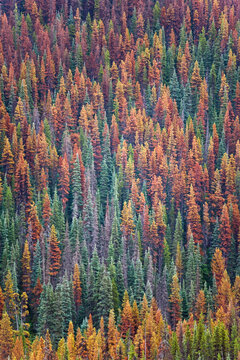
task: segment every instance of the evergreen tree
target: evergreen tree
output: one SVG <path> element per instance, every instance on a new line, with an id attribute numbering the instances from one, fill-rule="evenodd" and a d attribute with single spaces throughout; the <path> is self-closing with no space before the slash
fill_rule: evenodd
<path id="1" fill-rule="evenodd" d="M 134 297 L 138 305 L 142 300 L 144 292 L 144 286 L 143 275 L 142 264 L 140 260 L 138 259 L 135 267 L 134 278 Z"/>
<path id="2" fill-rule="evenodd" d="M 76 217 L 76 219 L 79 215 L 79 212 L 81 208 L 82 204 L 82 195 L 81 176 L 81 172 L 80 167 L 79 158 L 78 154 L 77 154 L 72 173 L 72 187 L 73 199 L 72 210 L 73 218 Z"/>
<path id="3" fill-rule="evenodd" d="M 103 213 L 105 213 L 107 198 L 107 197 L 109 193 L 110 181 L 109 176 L 109 172 L 106 160 L 105 161 L 105 157 L 102 162 L 100 177 L 100 191 L 101 201 L 103 208 Z"/>
<path id="4" fill-rule="evenodd" d="M 66 337 L 68 330 L 69 323 L 72 319 L 72 310 L 71 297 L 70 286 L 69 282 L 65 276 L 63 279 L 61 286 L 58 291 L 56 288 L 56 291 L 59 295 L 61 299 L 62 316 L 63 316 L 62 322 L 63 334 Z"/>
<path id="5" fill-rule="evenodd" d="M 179 243 L 181 248 L 183 245 L 183 234 L 182 219 L 180 211 L 178 211 L 178 215 L 177 216 L 175 228 L 174 235 L 174 240 L 172 250 L 171 248 L 172 254 L 176 254 L 177 243 Z"/>
<path id="6" fill-rule="evenodd" d="M 98 316 L 99 320 L 102 315 L 103 318 L 105 323 L 107 323 L 107 320 L 109 316 L 109 309 L 112 309 L 113 305 L 113 294 L 112 283 L 109 275 L 106 270 L 107 269 L 104 269 L 103 274 L 101 278 L 99 289 L 98 302 L 97 306 Z"/>
<path id="7" fill-rule="evenodd" d="M 186 289 L 188 294 L 191 287 L 191 283 L 194 284 L 196 284 L 196 272 L 197 270 L 196 263 L 195 248 L 193 238 L 191 235 L 189 242 L 187 251 L 187 255 L 186 274 Z"/>
<path id="8" fill-rule="evenodd" d="M 176 100 L 178 107 L 179 108 L 180 108 L 181 96 L 181 92 L 177 76 L 176 71 L 174 68 L 173 74 L 170 81 L 169 86 L 172 98 Z"/>

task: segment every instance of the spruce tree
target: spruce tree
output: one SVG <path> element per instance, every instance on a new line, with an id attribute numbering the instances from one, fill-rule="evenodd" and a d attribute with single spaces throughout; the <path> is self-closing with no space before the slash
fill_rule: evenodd
<path id="1" fill-rule="evenodd" d="M 139 305 L 143 298 L 144 290 L 143 272 L 142 265 L 142 264 L 139 258 L 136 263 L 135 270 L 134 290 L 134 297 L 138 305 Z"/>
<path id="2" fill-rule="evenodd" d="M 107 165 L 106 159 L 104 158 L 102 162 L 101 168 L 100 179 L 100 190 L 101 204 L 103 208 L 103 214 L 105 214 L 107 198 L 109 193 L 109 188 L 111 183 L 110 183 L 108 166 Z"/>
<path id="3" fill-rule="evenodd" d="M 39 241 L 37 241 L 37 243 L 33 258 L 32 275 L 32 281 L 34 286 L 35 286 L 38 278 L 42 281 L 42 256 L 41 249 Z"/>
<path id="4" fill-rule="evenodd" d="M 214 226 L 214 227 L 211 239 L 210 251 L 211 259 L 214 254 L 216 249 L 216 248 L 220 248 L 221 243 L 220 239 L 219 222 L 218 217 Z"/>
<path id="5" fill-rule="evenodd" d="M 195 248 L 193 239 L 192 235 L 191 235 L 188 246 L 187 253 L 186 275 L 186 290 L 188 294 L 189 294 L 191 287 L 191 283 L 194 284 L 196 284 L 196 272 L 197 268 L 196 267 Z"/>
<path id="6" fill-rule="evenodd" d="M 99 289 L 98 302 L 97 306 L 98 316 L 98 320 L 100 320 L 101 316 L 103 317 L 105 325 L 107 322 L 109 316 L 109 312 L 113 307 L 113 294 L 112 283 L 109 275 L 105 268 L 104 270 L 101 278 Z"/>
<path id="7" fill-rule="evenodd" d="M 178 107 L 179 108 L 180 108 L 181 96 L 181 92 L 177 76 L 175 68 L 174 69 L 173 74 L 170 81 L 169 86 L 172 98 L 176 100 Z"/>
<path id="8" fill-rule="evenodd" d="M 72 210 L 73 218 L 76 217 L 76 219 L 79 215 L 79 212 L 82 206 L 82 195 L 81 176 L 81 172 L 80 167 L 79 158 L 78 154 L 77 154 L 72 173 L 72 191 L 73 197 Z"/>
<path id="9" fill-rule="evenodd" d="M 180 211 L 178 211 L 178 213 L 176 221 L 175 229 L 174 234 L 174 238 L 173 245 L 171 249 L 172 256 L 176 254 L 177 244 L 178 243 L 179 243 L 181 248 L 183 245 L 183 232 L 182 219 Z"/>

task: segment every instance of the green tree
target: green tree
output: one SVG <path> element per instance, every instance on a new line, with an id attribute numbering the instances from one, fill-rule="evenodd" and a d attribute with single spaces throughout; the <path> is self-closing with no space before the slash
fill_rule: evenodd
<path id="1" fill-rule="evenodd" d="M 79 216 L 79 212 L 81 208 L 82 204 L 82 196 L 81 177 L 81 172 L 80 167 L 79 158 L 78 154 L 77 154 L 72 173 L 72 191 L 73 197 L 72 210 L 73 218 Z"/>
<path id="2" fill-rule="evenodd" d="M 101 316 L 103 317 L 104 321 L 105 325 L 106 324 L 109 316 L 109 312 L 113 307 L 113 292 L 112 283 L 109 274 L 105 268 L 102 274 L 99 289 L 98 302 L 97 306 L 98 312 L 98 319 L 100 320 Z"/>
<path id="3" fill-rule="evenodd" d="M 34 286 L 35 286 L 38 278 L 42 281 L 42 256 L 40 244 L 38 239 L 35 250 L 33 257 L 32 275 L 32 281 Z"/>
<path id="4" fill-rule="evenodd" d="M 142 264 L 139 258 L 137 261 L 135 266 L 135 270 L 134 289 L 134 297 L 138 305 L 140 304 L 143 298 L 144 292 L 144 286 L 143 273 Z"/>

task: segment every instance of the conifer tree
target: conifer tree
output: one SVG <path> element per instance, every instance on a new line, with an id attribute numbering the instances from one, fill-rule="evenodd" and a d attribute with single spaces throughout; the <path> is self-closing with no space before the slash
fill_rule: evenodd
<path id="1" fill-rule="evenodd" d="M 170 310 L 172 322 L 174 328 L 176 328 L 176 326 L 178 322 L 181 318 L 181 301 L 182 301 L 180 293 L 180 288 L 178 280 L 177 275 L 175 274 L 172 279 L 171 290 L 170 299 L 169 297 L 171 308 Z"/>
<path id="2" fill-rule="evenodd" d="M 225 261 L 222 254 L 221 250 L 217 248 L 214 254 L 211 265 L 213 274 L 215 278 L 218 287 L 220 284 L 224 273 L 225 267 Z"/>
<path id="3" fill-rule="evenodd" d="M 70 321 L 71 321 L 73 317 L 72 310 L 72 303 L 70 287 L 71 286 L 69 282 L 66 277 L 65 275 L 62 281 L 61 288 L 59 288 L 59 292 L 57 288 L 55 290 L 56 296 L 59 296 L 61 300 L 62 318 L 62 326 L 64 337 L 66 337 Z"/>
<path id="4" fill-rule="evenodd" d="M 113 306 L 113 300 L 112 283 L 109 275 L 106 270 L 104 270 L 103 275 L 100 281 L 98 300 L 97 306 L 98 310 L 98 318 L 100 319 L 102 315 L 104 321 L 106 324 L 109 315 L 109 311 Z"/>
<path id="5" fill-rule="evenodd" d="M 196 282 L 196 273 L 197 269 L 196 262 L 195 248 L 193 238 L 193 236 L 191 236 L 189 242 L 187 252 L 186 274 L 186 289 L 190 289 L 191 281 L 195 286 Z"/>
<path id="6" fill-rule="evenodd" d="M 211 252 L 211 256 L 213 256 L 215 252 L 216 248 L 220 248 L 221 243 L 220 239 L 219 224 L 218 217 L 214 226 L 214 227 L 212 235 L 210 251 Z"/>
<path id="7" fill-rule="evenodd" d="M 10 357 L 14 343 L 13 336 L 13 330 L 11 324 L 10 319 L 6 311 L 5 313 L 4 311 L 3 316 L 0 322 L 0 354 L 2 359 L 7 359 Z"/>
<path id="8" fill-rule="evenodd" d="M 42 255 L 41 250 L 40 243 L 38 240 L 35 251 L 33 258 L 32 273 L 32 278 L 33 284 L 35 287 L 37 280 L 37 279 L 42 280 Z"/>
<path id="9" fill-rule="evenodd" d="M 28 295 L 30 291 L 31 280 L 31 276 L 30 259 L 30 255 L 29 248 L 27 240 L 24 245 L 24 250 L 22 258 L 22 283 L 23 289 Z"/>
<path id="10" fill-rule="evenodd" d="M 4 296 L 1 286 L 0 289 L 0 319 L 1 321 L 4 307 Z"/>
<path id="11" fill-rule="evenodd" d="M 134 288 L 134 297 L 137 302 L 139 305 L 142 300 L 144 292 L 144 286 L 143 277 L 142 264 L 140 260 L 141 259 L 138 259 L 135 267 L 135 271 Z"/>
<path id="12" fill-rule="evenodd" d="M 4 296 L 6 308 L 9 315 L 12 320 L 14 319 L 15 315 L 16 308 L 15 297 L 14 286 L 12 278 L 12 275 L 10 270 L 8 270 L 8 271 L 5 278 L 4 289 Z"/>
<path id="13" fill-rule="evenodd" d="M 5 141 L 4 148 L 2 154 L 1 165 L 3 166 L 4 174 L 6 174 L 8 179 L 8 182 L 11 181 L 14 171 L 14 157 L 12 153 L 10 143 L 8 137 L 5 137 Z"/>
<path id="14" fill-rule="evenodd" d="M 52 214 L 51 211 L 51 206 L 49 197 L 48 192 L 46 192 L 44 197 L 43 204 L 43 215 L 44 223 L 46 230 L 47 232 L 49 228 L 50 218 Z"/>
<path id="15" fill-rule="evenodd" d="M 222 210 L 222 214 L 220 220 L 220 227 L 219 227 L 221 243 L 221 249 L 225 257 L 227 257 L 229 253 L 231 245 L 231 230 L 229 216 L 227 206 L 225 203 Z"/>
<path id="16" fill-rule="evenodd" d="M 133 327 L 132 312 L 131 306 L 129 302 L 129 299 L 127 299 L 124 305 L 124 303 L 123 302 L 123 307 L 121 315 L 121 335 L 124 339 L 129 336 L 132 336 L 133 329 L 131 328 Z"/>
<path id="17" fill-rule="evenodd" d="M 72 173 L 72 184 L 73 200 L 72 209 L 73 213 L 73 217 L 77 217 L 79 216 L 79 212 L 82 206 L 82 195 L 81 176 L 81 172 L 78 154 L 77 154 Z"/>
<path id="18" fill-rule="evenodd" d="M 77 263 L 76 263 L 74 267 L 73 280 L 73 285 L 74 299 L 77 312 L 78 311 L 81 304 L 81 297 L 82 293 L 80 277 L 79 267 Z"/>
<path id="19" fill-rule="evenodd" d="M 59 242 L 57 238 L 56 230 L 54 225 L 52 225 L 49 240 L 49 275 L 54 278 L 58 273 L 61 265 L 60 260 L 61 262 L 61 251 L 59 247 Z"/>
<path id="20" fill-rule="evenodd" d="M 182 219 L 180 211 L 178 211 L 178 215 L 177 216 L 175 228 L 174 235 L 174 240 L 172 248 L 171 247 L 172 254 L 175 254 L 176 252 L 177 245 L 179 242 L 180 248 L 183 244 L 183 232 L 182 223 Z"/>
<path id="21" fill-rule="evenodd" d="M 70 182 L 69 177 L 69 166 L 66 154 L 66 152 L 60 164 L 60 174 L 59 185 L 59 189 L 61 196 L 63 207 L 64 211 L 65 210 L 67 201 L 68 201 L 69 189 Z"/>
<path id="22" fill-rule="evenodd" d="M 112 310 L 110 310 L 108 322 L 108 331 L 107 342 L 109 354 L 112 358 L 112 359 L 116 359 L 117 357 L 117 347 L 119 338 L 119 334 L 115 324 L 114 311 Z"/>

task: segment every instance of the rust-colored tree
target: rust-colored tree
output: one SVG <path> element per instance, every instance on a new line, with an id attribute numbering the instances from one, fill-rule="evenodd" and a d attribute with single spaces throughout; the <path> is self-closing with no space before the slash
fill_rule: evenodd
<path id="1" fill-rule="evenodd" d="M 76 309 L 78 310 L 81 304 L 81 297 L 82 293 L 80 277 L 80 273 L 78 264 L 76 263 L 74 267 L 73 280 L 73 286 L 74 298 Z"/>
<path id="2" fill-rule="evenodd" d="M 4 147 L 3 150 L 2 155 L 1 164 L 3 168 L 3 172 L 7 175 L 8 181 L 10 181 L 14 172 L 14 157 L 12 152 L 11 149 L 10 143 L 8 137 L 5 137 Z"/>
<path id="3" fill-rule="evenodd" d="M 127 300 L 123 308 L 121 315 L 121 336 L 124 338 L 126 338 L 127 334 L 130 336 L 134 335 L 133 334 L 133 324 L 132 313 L 132 309 L 128 299 Z"/>
<path id="4" fill-rule="evenodd" d="M 61 251 L 59 247 L 59 242 L 57 238 L 56 230 L 54 225 L 52 225 L 49 240 L 49 275 L 53 278 L 55 278 L 57 275 L 60 269 L 61 265 Z"/>
<path id="5" fill-rule="evenodd" d="M 206 312 L 206 300 L 205 295 L 203 290 L 200 290 L 198 294 L 195 306 L 195 315 L 198 321 L 200 319 L 201 315 L 205 316 Z"/>
<path id="6" fill-rule="evenodd" d="M 219 230 L 220 228 L 221 249 L 225 257 L 227 257 L 230 250 L 231 244 L 231 229 L 229 216 L 228 209 L 226 204 L 225 203 L 222 210 L 222 214 L 220 220 L 220 225 Z"/>
<path id="7" fill-rule="evenodd" d="M 215 276 L 217 286 L 219 286 L 221 282 L 225 268 L 225 262 L 222 252 L 218 247 L 215 251 L 212 261 L 211 266 L 213 275 Z"/>
<path id="8" fill-rule="evenodd" d="M 115 324 L 115 320 L 114 309 L 110 310 L 108 324 L 108 330 L 107 343 L 109 355 L 110 355 L 112 359 L 116 360 L 118 356 L 117 351 L 117 347 L 119 339 L 119 334 Z"/>
<path id="9" fill-rule="evenodd" d="M 188 211 L 187 218 L 190 225 L 194 240 L 195 243 L 199 243 L 201 246 L 203 237 L 202 234 L 201 221 L 197 205 L 196 202 L 195 194 L 192 183 L 190 186 L 190 192 L 188 202 Z"/>
<path id="10" fill-rule="evenodd" d="M 50 218 L 52 214 L 51 210 L 51 206 L 49 196 L 47 191 L 44 196 L 43 203 L 43 212 L 42 217 L 43 215 L 45 229 L 48 229 L 50 224 Z"/>
<path id="11" fill-rule="evenodd" d="M 181 318 L 181 301 L 182 301 L 180 293 L 180 287 L 177 275 L 175 274 L 173 277 L 171 285 L 171 291 L 169 300 L 170 304 L 170 311 L 172 323 L 172 324 L 175 329 L 178 322 Z"/>

